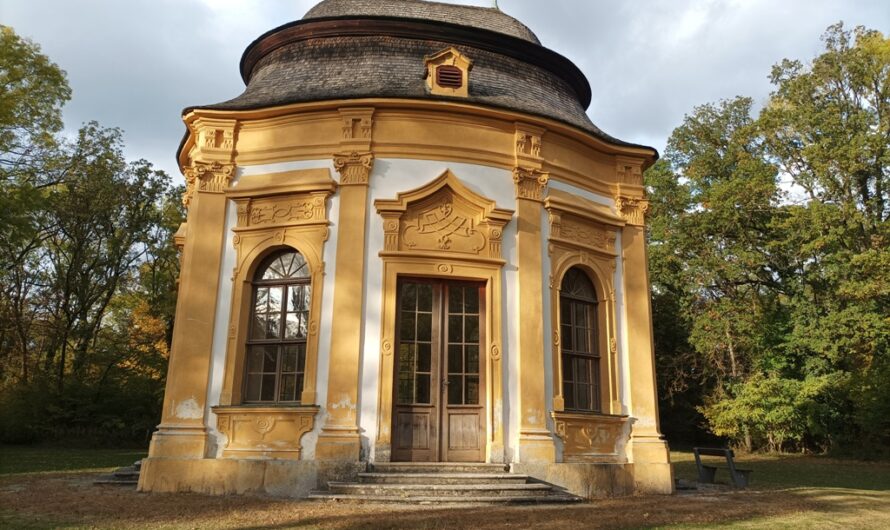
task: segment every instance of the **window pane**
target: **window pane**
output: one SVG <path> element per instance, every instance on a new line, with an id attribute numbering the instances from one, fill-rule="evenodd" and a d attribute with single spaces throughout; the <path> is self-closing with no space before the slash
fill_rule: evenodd
<path id="1" fill-rule="evenodd" d="M 257 373 L 262 371 L 264 355 L 264 349 L 261 347 L 251 347 L 248 351 L 248 362 L 247 364 L 249 373 Z"/>
<path id="2" fill-rule="evenodd" d="M 479 314 L 479 289 L 475 287 L 467 287 L 464 291 L 464 309 L 467 314 Z"/>
<path id="3" fill-rule="evenodd" d="M 452 287 L 448 289 L 449 295 L 449 302 L 448 312 L 454 314 L 463 312 L 463 289 L 459 287 Z"/>
<path id="4" fill-rule="evenodd" d="M 269 287 L 268 290 L 268 294 L 269 312 L 281 312 L 284 291 L 284 287 Z"/>
<path id="5" fill-rule="evenodd" d="M 591 407 L 589 396 L 589 385 L 577 384 L 577 408 L 580 410 L 589 410 Z"/>
<path id="6" fill-rule="evenodd" d="M 415 356 L 416 346 L 412 344 L 401 344 L 399 352 L 399 372 L 412 375 L 415 370 Z"/>
<path id="7" fill-rule="evenodd" d="M 430 395 L 430 374 L 418 374 L 416 377 L 416 403 L 425 404 L 431 404 Z"/>
<path id="8" fill-rule="evenodd" d="M 304 336 L 301 330 L 300 315 L 295 313 L 289 313 L 286 315 L 285 328 L 285 339 L 292 339 L 301 338 Z"/>
<path id="9" fill-rule="evenodd" d="M 296 391 L 295 400 L 300 402 L 302 398 L 302 392 L 304 388 L 304 381 L 305 377 L 302 373 L 297 375 Z"/>
<path id="10" fill-rule="evenodd" d="M 306 344 L 298 344 L 293 346 L 297 349 L 298 354 L 298 358 L 297 371 L 301 372 L 305 371 L 306 357 Z"/>
<path id="11" fill-rule="evenodd" d="M 448 377 L 448 405 L 459 405 L 463 404 L 463 386 L 462 388 L 463 377 L 459 375 L 452 375 Z"/>
<path id="12" fill-rule="evenodd" d="M 432 305 L 433 289 L 432 285 L 427 284 L 417 285 L 417 295 L 418 303 L 417 307 L 418 311 L 432 312 Z"/>
<path id="13" fill-rule="evenodd" d="M 275 374 L 262 375 L 262 385 L 261 390 L 260 401 L 274 401 L 275 397 L 275 380 L 276 378 Z"/>
<path id="14" fill-rule="evenodd" d="M 280 338 L 280 314 L 276 313 L 272 314 L 262 315 L 258 316 L 260 320 L 261 324 L 260 328 L 261 332 L 257 338 L 264 339 L 276 339 Z"/>
<path id="15" fill-rule="evenodd" d="M 466 400 L 465 404 L 470 405 L 475 405 L 479 404 L 479 380 L 478 376 L 468 376 L 466 379 Z"/>
<path id="16" fill-rule="evenodd" d="M 264 348 L 264 353 L 263 372 L 270 372 L 274 374 L 277 370 L 277 346 L 268 346 Z"/>
<path id="17" fill-rule="evenodd" d="M 283 375 L 280 380 L 279 397 L 279 401 L 296 401 L 296 375 Z"/>
<path id="18" fill-rule="evenodd" d="M 412 312 L 407 312 L 403 311 L 401 315 L 400 328 L 400 340 L 414 340 L 415 336 L 415 314 Z"/>
<path id="19" fill-rule="evenodd" d="M 463 357 L 462 345 L 448 345 L 448 360 L 447 364 L 449 373 L 455 373 L 459 374 L 463 372 L 463 365 L 462 367 Z"/>
<path id="20" fill-rule="evenodd" d="M 281 369 L 281 373 L 298 372 L 297 363 L 297 349 L 293 346 L 285 346 L 283 349 Z"/>
<path id="21" fill-rule="evenodd" d="M 269 299 L 269 289 L 264 287 L 258 287 L 256 292 L 255 309 L 255 313 L 263 313 L 267 312 L 267 307 Z"/>
<path id="22" fill-rule="evenodd" d="M 417 313 L 417 335 L 416 340 L 421 341 L 430 341 L 432 336 L 432 315 L 429 313 Z"/>
<path id="23" fill-rule="evenodd" d="M 463 327 L 462 329 L 463 319 L 461 315 L 449 315 L 448 320 L 448 341 L 452 343 L 458 343 L 463 342 Z"/>
<path id="24" fill-rule="evenodd" d="M 401 309 L 411 311 L 413 312 L 416 308 L 417 294 L 417 285 L 412 283 L 404 283 L 401 288 Z"/>
<path id="25" fill-rule="evenodd" d="M 247 379 L 247 383 L 245 401 L 258 401 L 260 395 L 261 375 L 257 374 L 252 375 L 248 375 Z"/>
<path id="26" fill-rule="evenodd" d="M 574 351 L 574 343 L 572 329 L 570 325 L 564 324 L 561 327 L 561 333 L 562 349 L 565 351 Z"/>
<path id="27" fill-rule="evenodd" d="M 574 370 L 573 358 L 569 356 L 564 355 L 562 359 L 563 379 L 567 381 L 575 381 L 574 375 L 575 371 Z"/>
<path id="28" fill-rule="evenodd" d="M 579 358 L 575 358 L 576 372 L 576 380 L 581 383 L 590 383 L 590 361 L 586 359 Z"/>
<path id="29" fill-rule="evenodd" d="M 413 378 L 408 374 L 400 374 L 398 381 L 398 397 L 397 402 L 400 404 L 411 404 L 414 402 L 413 391 Z"/>
<path id="30" fill-rule="evenodd" d="M 590 352 L 588 336 L 587 329 L 575 327 L 574 330 L 575 339 L 574 340 L 575 351 L 588 353 Z"/>
<path id="31" fill-rule="evenodd" d="M 422 372 L 431 372 L 431 344 L 424 344 L 422 343 L 417 345 L 417 349 L 418 353 L 417 358 L 417 371 Z"/>
<path id="32" fill-rule="evenodd" d="M 565 402 L 565 407 L 568 409 L 575 409 L 574 389 L 574 385 L 568 382 L 564 382 L 563 387 L 563 395 Z"/>
<path id="33" fill-rule="evenodd" d="M 478 343 L 480 339 L 479 328 L 479 316 L 466 316 L 465 319 L 465 324 L 466 328 L 465 333 L 465 341 L 471 343 Z"/>
<path id="34" fill-rule="evenodd" d="M 479 347 L 474 345 L 469 345 L 465 347 L 466 360 L 465 363 L 465 372 L 471 374 L 479 374 Z"/>

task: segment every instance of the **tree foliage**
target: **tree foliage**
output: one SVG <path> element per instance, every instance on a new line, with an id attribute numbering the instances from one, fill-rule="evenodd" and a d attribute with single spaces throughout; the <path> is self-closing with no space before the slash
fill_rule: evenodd
<path id="1" fill-rule="evenodd" d="M 0 440 L 25 441 L 77 433 L 128 438 L 146 436 L 158 419 L 171 331 L 178 260 L 171 238 L 182 219 L 181 207 L 169 177 L 144 161 L 126 162 L 121 130 L 104 128 L 93 122 L 84 125 L 71 142 L 61 138 L 61 105 L 71 96 L 63 72 L 41 53 L 36 45 L 15 35 L 9 27 L 0 27 L 0 102 L 0 187 L 0 243 L 5 249 L 0 258 Z"/>
<path id="2" fill-rule="evenodd" d="M 743 97 L 697 107 L 672 134 L 664 158 L 646 173 L 653 203 L 649 237 L 661 389 L 668 412 L 684 418 L 694 408 L 710 430 L 748 448 L 840 450 L 890 446 L 890 381 L 887 377 L 890 360 L 890 225 L 887 200 L 890 153 L 890 41 L 878 32 L 859 28 L 849 32 L 839 23 L 824 33 L 825 51 L 809 64 L 784 59 L 769 76 L 776 88 L 757 116 L 751 100 Z"/>

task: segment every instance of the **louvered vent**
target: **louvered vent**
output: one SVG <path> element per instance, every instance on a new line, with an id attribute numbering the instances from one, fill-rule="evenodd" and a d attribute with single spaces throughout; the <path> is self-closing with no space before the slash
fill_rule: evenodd
<path id="1" fill-rule="evenodd" d="M 440 66 L 436 68 L 436 84 L 441 87 L 446 88 L 460 88 L 463 84 L 463 75 L 462 70 L 454 66 Z"/>

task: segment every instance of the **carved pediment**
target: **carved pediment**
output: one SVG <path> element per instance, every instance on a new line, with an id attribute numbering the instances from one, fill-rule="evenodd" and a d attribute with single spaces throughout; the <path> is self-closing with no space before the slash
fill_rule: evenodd
<path id="1" fill-rule="evenodd" d="M 421 188 L 400 194 L 396 200 L 378 200 L 375 204 L 379 213 L 384 218 L 385 252 L 425 252 L 462 254 L 486 258 L 500 259 L 503 228 L 512 216 L 512 211 L 497 208 L 494 202 L 471 191 L 458 180 L 449 170 L 442 175 Z"/>

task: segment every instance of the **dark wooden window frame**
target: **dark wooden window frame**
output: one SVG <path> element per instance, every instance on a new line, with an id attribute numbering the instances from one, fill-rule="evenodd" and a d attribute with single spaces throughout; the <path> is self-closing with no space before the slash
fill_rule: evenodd
<path id="1" fill-rule="evenodd" d="M 563 392 L 566 410 L 575 412 L 602 413 L 601 355 L 600 354 L 598 302 L 594 284 L 586 273 L 578 267 L 573 267 L 564 275 L 560 290 L 559 302 L 560 350 L 562 370 Z M 579 293 L 582 289 L 572 289 L 568 282 L 580 280 L 586 282 L 590 295 Z M 579 377 L 582 366 L 586 372 L 587 382 L 580 381 Z M 582 313 L 584 322 L 580 322 L 577 318 L 578 312 Z M 587 406 L 581 403 L 582 397 L 586 400 Z"/>
<path id="2" fill-rule="evenodd" d="M 299 405 L 304 384 L 309 315 L 308 314 L 311 303 L 311 278 L 308 263 L 297 250 L 290 249 L 275 252 L 266 257 L 256 271 L 251 287 L 252 291 L 246 347 L 246 356 L 243 395 L 245 404 L 256 404 L 272 405 L 276 404 Z M 254 331 L 257 324 L 257 313 L 256 309 L 258 292 L 262 288 L 282 288 L 281 305 L 278 318 L 278 337 L 270 339 L 266 338 L 255 338 Z M 277 348 L 275 365 L 273 399 L 262 399 L 262 379 L 272 371 L 251 372 L 250 362 L 253 347 L 271 347 Z M 290 254 L 296 254 L 305 264 L 297 271 L 304 271 L 302 276 L 279 279 L 263 279 L 262 276 L 276 260 Z M 306 314 L 305 322 L 306 332 L 296 338 L 288 338 L 286 331 L 287 327 L 288 305 L 295 292 L 304 297 L 303 307 Z M 285 375 L 292 375 L 296 378 L 294 399 L 281 399 L 281 388 L 282 380 Z M 294 371 L 284 372 L 284 347 L 297 346 Z M 261 374 L 260 399 L 251 399 L 251 374 Z"/>

